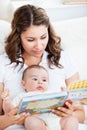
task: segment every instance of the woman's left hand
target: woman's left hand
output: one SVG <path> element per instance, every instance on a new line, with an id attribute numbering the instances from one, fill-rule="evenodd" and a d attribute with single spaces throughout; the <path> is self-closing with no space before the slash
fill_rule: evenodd
<path id="1" fill-rule="evenodd" d="M 55 109 L 52 109 L 52 112 L 57 115 L 61 117 L 65 117 L 73 115 L 74 109 L 73 104 L 72 104 L 68 102 L 65 103 L 67 107 L 57 107 L 56 111 Z"/>

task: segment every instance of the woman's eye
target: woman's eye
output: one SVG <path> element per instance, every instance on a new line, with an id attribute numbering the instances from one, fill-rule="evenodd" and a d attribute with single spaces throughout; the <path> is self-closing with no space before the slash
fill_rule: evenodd
<path id="1" fill-rule="evenodd" d="M 35 40 L 31 39 L 26 40 L 29 42 L 33 42 Z"/>

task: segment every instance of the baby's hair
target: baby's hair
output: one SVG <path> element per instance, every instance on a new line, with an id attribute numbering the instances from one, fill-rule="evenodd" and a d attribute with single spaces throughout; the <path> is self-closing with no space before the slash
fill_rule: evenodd
<path id="1" fill-rule="evenodd" d="M 39 65 L 32 65 L 28 67 L 24 70 L 22 77 L 22 79 L 23 81 L 28 70 L 30 70 L 34 68 L 40 70 L 38 69 L 42 69 L 45 70 L 48 74 L 48 72 L 43 66 Z"/>

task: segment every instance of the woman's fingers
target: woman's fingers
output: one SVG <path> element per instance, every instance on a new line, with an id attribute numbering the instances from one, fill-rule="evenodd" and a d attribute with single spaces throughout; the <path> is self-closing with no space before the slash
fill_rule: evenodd
<path id="1" fill-rule="evenodd" d="M 62 117 L 66 117 L 67 115 L 67 114 L 61 111 L 56 109 L 55 111 L 53 108 L 52 112 L 58 116 Z"/>
<path id="2" fill-rule="evenodd" d="M 17 115 L 18 109 L 18 107 L 15 108 L 8 113 L 7 114 L 12 121 L 13 119 L 14 124 L 23 124 L 26 117 L 30 115 L 26 113 L 18 114 Z"/>
<path id="3" fill-rule="evenodd" d="M 24 122 L 25 117 L 26 119 L 26 113 L 22 113 L 24 114 L 18 114 L 16 117 L 16 123 L 19 124 L 23 124 Z"/>
<path id="4" fill-rule="evenodd" d="M 17 123 L 18 124 L 23 124 L 26 117 L 30 116 L 29 115 L 28 113 L 24 113 L 20 114 L 20 117 Z"/>
<path id="5" fill-rule="evenodd" d="M 68 109 L 72 111 L 73 111 L 73 105 L 72 101 L 68 100 L 66 100 L 65 104 Z"/>
<path id="6" fill-rule="evenodd" d="M 9 116 L 16 115 L 18 110 L 18 107 L 15 107 L 15 108 L 8 113 L 7 113 Z"/>
<path id="7" fill-rule="evenodd" d="M 73 114 L 74 108 L 73 110 L 73 105 L 67 102 L 66 101 L 66 106 L 68 107 L 57 107 L 57 109 L 56 110 L 52 110 L 53 113 L 59 116 L 63 117 L 67 116 L 71 116 Z"/>

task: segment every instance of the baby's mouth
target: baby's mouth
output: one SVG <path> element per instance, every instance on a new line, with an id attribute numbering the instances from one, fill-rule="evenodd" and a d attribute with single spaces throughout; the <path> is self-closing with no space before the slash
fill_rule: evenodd
<path id="1" fill-rule="evenodd" d="M 43 87 L 42 86 L 38 86 L 37 89 L 38 90 L 43 90 Z"/>

